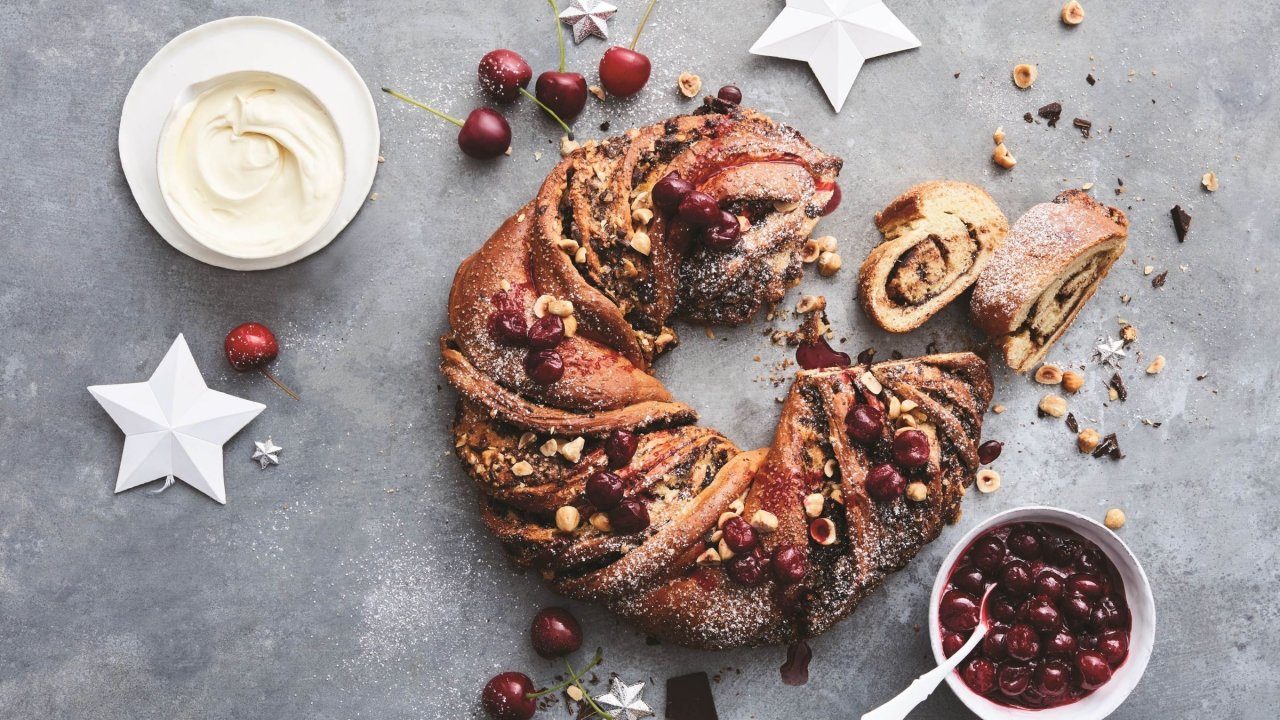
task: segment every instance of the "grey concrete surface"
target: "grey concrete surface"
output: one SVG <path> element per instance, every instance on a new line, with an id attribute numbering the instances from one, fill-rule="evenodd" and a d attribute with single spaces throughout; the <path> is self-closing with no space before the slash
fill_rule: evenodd
<path id="1" fill-rule="evenodd" d="M 479 102 L 472 73 L 482 52 L 501 45 L 521 50 L 540 71 L 555 61 L 546 3 L 322 2 L 32 0 L 0 9 L 0 665 L 0 718 L 472 718 L 480 686 L 495 671 L 517 668 L 546 681 L 560 668 L 533 655 L 524 634 L 533 611 L 554 599 L 536 578 L 513 569 L 477 519 L 475 493 L 452 455 L 445 429 L 455 401 L 435 369 L 447 287 L 456 265 L 534 191 L 555 160 L 558 133 L 525 102 L 511 109 L 515 155 L 489 164 L 466 160 L 456 149 L 452 127 L 378 94 L 385 154 L 372 201 L 327 251 L 283 270 L 244 275 L 200 265 L 164 245 L 137 211 L 119 168 L 115 139 L 121 103 L 137 70 L 171 36 L 204 21 L 236 14 L 268 14 L 295 21 L 332 40 L 374 88 L 390 84 L 460 114 Z M 1007 441 L 999 493 L 967 497 L 963 519 L 840 626 L 814 643 L 813 681 L 802 689 L 779 684 L 780 648 L 708 653 L 654 645 L 592 606 L 574 605 L 593 645 L 606 647 L 606 670 L 655 684 L 645 697 L 661 708 L 665 677 L 698 669 L 723 674 L 715 690 L 722 718 L 855 718 L 929 667 L 925 596 L 941 558 L 963 530 L 999 509 L 1051 502 L 1099 518 L 1112 505 L 1129 513 L 1122 535 L 1146 565 L 1160 607 L 1157 647 L 1146 677 L 1114 718 L 1272 718 L 1280 701 L 1276 467 L 1278 182 L 1277 5 L 1262 0 L 1089 2 L 1085 24 L 1070 31 L 1057 22 L 1058 2 L 897 0 L 889 4 L 923 41 L 922 49 L 868 62 L 842 114 L 834 116 L 804 64 L 751 57 L 746 50 L 784 3 L 780 1 L 662 0 L 641 45 L 656 65 L 650 86 L 635 100 L 590 103 L 578 126 L 588 138 L 607 120 L 616 131 L 693 107 L 673 92 L 679 72 L 699 72 L 707 88 L 739 82 L 750 104 L 793 124 L 823 148 L 845 156 L 844 204 L 821 228 L 839 238 L 847 269 L 834 279 L 807 278 L 798 292 L 826 294 L 846 350 L 966 349 L 975 339 L 958 306 L 904 337 L 875 333 L 852 301 L 853 270 L 876 240 L 870 215 L 913 181 L 943 176 L 986 185 L 1011 217 L 1066 187 L 1092 182 L 1097 196 L 1120 203 L 1133 219 L 1129 250 L 1050 359 L 1087 368 L 1089 385 L 1070 403 L 1076 415 L 1120 436 L 1127 458 L 1116 463 L 1080 457 L 1062 423 L 1035 418 L 1041 388 L 1002 369 L 987 435 Z M 145 379 L 177 333 L 184 332 L 211 386 L 266 403 L 269 409 L 226 447 L 227 506 L 223 508 L 186 487 L 112 495 L 122 436 L 84 386 Z M 760 334 L 791 319 L 705 334 L 684 327 L 682 347 L 658 366 L 660 378 L 745 447 L 769 442 L 780 389 L 761 379 L 787 354 Z M 275 368 L 304 398 L 293 403 L 261 377 L 233 373 L 221 358 L 222 335 L 249 318 L 274 326 L 285 348 Z M 1122 317 L 1141 333 L 1123 367 L 1130 399 L 1107 403 L 1102 372 L 1088 360 L 1097 337 L 1117 334 Z M 263 471 L 249 460 L 253 440 L 270 435 L 285 448 L 280 466 Z M 991 132 L 1002 125 L 1020 165 L 1006 173 L 990 164 Z M 1066 106 L 1063 127 L 1024 124 L 1022 114 L 1056 99 Z M 944 688 L 912 717 L 967 717 Z M 568 51 L 571 66 L 591 74 L 604 45 L 594 39 Z M 1039 64 L 1036 87 L 1020 93 L 1007 78 L 1015 62 Z M 1195 218 L 1185 245 L 1175 241 L 1168 210 L 1180 202 Z M 630 35 L 643 2 L 620 0 L 614 37 Z M 1087 140 L 1069 126 L 1073 116 L 1091 119 L 1098 134 Z M 1141 370 L 1158 353 L 1169 359 L 1164 374 L 1148 378 Z M 1166 286 L 1153 290 L 1143 266 L 1169 272 Z M 1199 188 L 1209 169 L 1222 181 L 1216 195 Z"/>

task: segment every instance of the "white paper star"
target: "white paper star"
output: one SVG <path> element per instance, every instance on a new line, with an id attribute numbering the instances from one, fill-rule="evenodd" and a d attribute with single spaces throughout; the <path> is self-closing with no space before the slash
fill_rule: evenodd
<path id="1" fill-rule="evenodd" d="M 252 459 L 259 461 L 261 469 L 265 469 L 269 465 L 279 465 L 279 460 L 277 455 L 283 448 L 275 445 L 270 435 L 266 442 L 261 442 L 255 441 L 256 448 L 252 455 Z"/>
<path id="2" fill-rule="evenodd" d="M 121 492 L 157 479 L 177 477 L 220 503 L 226 503 L 223 474 L 222 445 L 265 409 L 263 405 L 209 389 L 203 380 L 183 336 L 179 335 L 148 381 L 128 384 L 89 386 L 89 390 L 126 435 L 115 491 Z"/>
<path id="3" fill-rule="evenodd" d="M 1106 366 L 1119 367 L 1119 361 L 1125 357 L 1127 353 L 1123 348 L 1124 345 L 1123 340 L 1113 340 L 1108 336 L 1105 340 L 1096 346 L 1095 357 L 1100 363 Z"/>
<path id="4" fill-rule="evenodd" d="M 560 13 L 558 18 L 573 29 L 574 44 L 578 44 L 591 34 L 603 39 L 608 40 L 608 29 L 607 20 L 617 12 L 617 8 L 609 3 L 598 0 L 574 0 L 573 6 Z"/>
<path id="5" fill-rule="evenodd" d="M 870 58 L 919 47 L 921 43 L 901 21 L 879 0 L 787 0 L 787 6 L 751 48 L 750 53 L 808 62 L 836 111 L 840 111 L 865 60 Z"/>
<path id="6" fill-rule="evenodd" d="M 610 680 L 609 693 L 595 697 L 596 701 L 617 720 L 633 720 L 654 715 L 652 709 L 641 698 L 645 683 L 628 686 L 615 676 Z"/>

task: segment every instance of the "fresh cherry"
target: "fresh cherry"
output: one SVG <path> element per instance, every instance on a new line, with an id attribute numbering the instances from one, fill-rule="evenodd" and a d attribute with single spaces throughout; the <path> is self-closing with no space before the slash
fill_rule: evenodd
<path id="1" fill-rule="evenodd" d="M 907 468 L 916 468 L 929 462 L 930 450 L 928 437 L 920 430 L 910 429 L 895 435 L 892 445 L 894 456 L 900 465 Z"/>
<path id="2" fill-rule="evenodd" d="M 582 646 L 583 636 L 581 626 L 574 616 L 566 609 L 558 607 L 549 607 L 541 610 L 534 616 L 531 626 L 531 639 L 535 651 L 544 658 L 553 658 L 565 656 L 578 650 Z"/>
<path id="3" fill-rule="evenodd" d="M 708 246 L 717 250 L 729 250 L 737 245 L 741 236 L 741 226 L 737 217 L 733 214 L 726 211 L 721 211 L 719 222 L 708 228 L 705 234 L 705 241 Z"/>
<path id="4" fill-rule="evenodd" d="M 789 585 L 799 583 L 807 573 L 807 558 L 804 550 L 793 544 L 785 543 L 776 547 L 773 551 L 770 565 L 775 578 L 781 585 Z"/>
<path id="5" fill-rule="evenodd" d="M 611 472 L 601 470 L 592 474 L 588 479 L 585 486 L 585 494 L 588 501 L 599 510 L 608 511 L 613 509 L 619 505 L 623 499 L 625 490 L 625 484 L 619 476 Z"/>
<path id="6" fill-rule="evenodd" d="M 1027 690 L 1030 685 L 1032 677 L 1031 669 L 1025 665 L 1009 663 L 1001 667 L 998 677 L 998 687 L 1003 694 L 1012 697 L 1018 696 Z"/>
<path id="7" fill-rule="evenodd" d="M 639 440 L 638 435 L 625 429 L 619 429 L 612 432 L 603 444 L 610 468 L 615 469 L 627 466 L 632 459 L 637 449 Z"/>
<path id="8" fill-rule="evenodd" d="M 868 445 L 880 439 L 884 430 L 886 417 L 884 411 L 878 406 L 865 403 L 854 404 L 846 414 L 845 419 L 845 429 L 849 436 L 856 441 L 864 445 Z"/>
<path id="9" fill-rule="evenodd" d="M 848 367 L 851 363 L 849 354 L 833 350 L 824 337 L 818 337 L 813 340 L 799 345 L 796 352 L 797 363 L 804 369 L 811 370 L 833 367 Z"/>
<path id="10" fill-rule="evenodd" d="M 643 54 L 634 50 L 614 45 L 604 52 L 599 65 L 599 74 L 602 86 L 609 94 L 620 97 L 628 97 L 637 93 L 646 85 L 650 77 L 651 65 L 649 58 Z"/>
<path id="11" fill-rule="evenodd" d="M 990 440 L 981 444 L 977 450 L 979 461 L 983 464 L 989 464 L 998 459 L 1002 451 L 1003 443 L 994 440 Z"/>
<path id="12" fill-rule="evenodd" d="M 530 347 L 536 350 L 551 349 L 558 345 L 565 337 L 565 330 L 563 322 L 559 317 L 549 314 L 535 320 L 528 330 L 528 343 Z"/>
<path id="13" fill-rule="evenodd" d="M 969 661 L 962 672 L 962 676 L 966 684 L 975 692 L 981 695 L 989 694 L 997 687 L 997 665 L 989 659 L 979 657 Z"/>
<path id="14" fill-rule="evenodd" d="M 939 614 L 943 627 L 956 632 L 967 632 L 976 627 L 979 621 L 979 603 L 974 596 L 959 590 L 951 590 L 944 594 L 939 609 Z"/>
<path id="15" fill-rule="evenodd" d="M 734 556 L 725 564 L 726 572 L 730 579 L 739 584 L 750 587 L 762 584 L 767 578 L 767 570 L 761 556 L 756 552 Z"/>
<path id="16" fill-rule="evenodd" d="M 530 720 L 537 710 L 537 700 L 528 696 L 534 692 L 533 682 L 526 674 L 515 672 L 505 672 L 491 678 L 486 684 L 482 693 L 482 706 L 493 720 Z"/>
<path id="17" fill-rule="evenodd" d="M 462 124 L 458 137 L 458 145 L 466 155 L 479 159 L 490 159 L 503 154 L 510 147 L 512 134 L 509 124 L 501 114 L 488 108 L 477 108 L 470 113 Z"/>
<path id="18" fill-rule="evenodd" d="M 526 326 L 524 312 L 512 310 L 499 310 L 491 314 L 488 323 L 490 334 L 494 340 L 503 345 L 514 346 L 525 345 L 529 338 L 528 330 Z"/>
<path id="19" fill-rule="evenodd" d="M 700 228 L 709 228 L 721 221 L 721 211 L 717 202 L 713 197 L 700 191 L 695 190 L 685 195 L 678 207 L 679 216 L 691 225 Z"/>
<path id="20" fill-rule="evenodd" d="M 485 93 L 498 102 L 508 103 L 518 97 L 520 89 L 527 87 L 532 78 L 532 68 L 522 56 L 512 50 L 504 49 L 496 49 L 483 56 L 478 67 L 478 75 L 480 84 Z"/>
<path id="21" fill-rule="evenodd" d="M 579 115 L 585 106 L 587 95 L 587 84 L 582 74 L 559 71 L 546 71 L 539 75 L 535 84 L 535 95 L 537 99 L 565 121 L 571 121 Z"/>
<path id="22" fill-rule="evenodd" d="M 232 329 L 224 339 L 224 351 L 229 364 L 236 370 L 242 372 L 253 370 L 258 370 L 294 400 L 298 400 L 299 396 L 281 381 L 267 368 L 268 364 L 277 358 L 279 351 L 278 341 L 272 332 L 264 325 L 254 322 L 246 322 Z"/>
<path id="23" fill-rule="evenodd" d="M 717 97 L 721 100 L 733 104 L 741 104 L 743 97 L 741 89 L 734 85 L 725 85 L 718 90 Z"/>
<path id="24" fill-rule="evenodd" d="M 1064 662 L 1060 660 L 1050 660 L 1037 668 L 1035 672 L 1035 686 L 1039 693 L 1047 698 L 1053 698 L 1063 695 L 1069 688 L 1071 673 L 1070 667 Z"/>
<path id="25" fill-rule="evenodd" d="M 628 499 L 622 501 L 608 513 L 610 525 L 615 532 L 626 534 L 639 532 L 649 527 L 650 523 L 650 517 L 646 505 L 638 499 Z"/>
<path id="26" fill-rule="evenodd" d="M 524 368 L 528 376 L 535 382 L 542 385 L 548 385 L 560 380 L 564 373 L 564 365 L 562 356 L 555 350 L 548 349 L 531 351 L 524 360 Z"/>
<path id="27" fill-rule="evenodd" d="M 675 211 L 685 196 L 694 191 L 694 185 L 680 176 L 677 172 L 673 171 L 655 183 L 651 190 L 652 199 L 655 205 L 660 209 L 667 212 Z"/>
<path id="28" fill-rule="evenodd" d="M 873 467 L 868 471 L 865 480 L 865 486 L 869 496 L 877 500 L 886 501 L 901 497 L 906 487 L 906 481 L 902 474 L 893 466 L 888 464 L 881 464 Z"/>
<path id="29" fill-rule="evenodd" d="M 1083 650 L 1077 654 L 1075 663 L 1081 679 L 1081 686 L 1087 690 L 1093 690 L 1101 686 L 1111 679 L 1112 671 L 1105 657 L 1097 651 Z"/>
<path id="30" fill-rule="evenodd" d="M 724 541 L 730 550 L 737 554 L 747 553 L 755 548 L 758 543 L 758 535 L 748 522 L 740 517 L 736 516 L 727 520 L 721 527 Z"/>
<path id="31" fill-rule="evenodd" d="M 1129 646 L 1128 634 L 1121 630 L 1112 629 L 1106 631 L 1100 636 L 1095 649 L 1113 666 L 1118 665 L 1127 657 Z"/>

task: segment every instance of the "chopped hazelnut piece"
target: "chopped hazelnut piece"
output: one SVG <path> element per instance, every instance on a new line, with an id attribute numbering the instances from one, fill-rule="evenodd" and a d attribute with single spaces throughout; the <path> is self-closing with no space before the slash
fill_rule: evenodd
<path id="1" fill-rule="evenodd" d="M 630 247 L 637 252 L 646 256 L 650 254 L 652 246 L 651 239 L 648 234 L 642 231 L 635 231 L 630 242 Z"/>
<path id="2" fill-rule="evenodd" d="M 576 530 L 580 523 L 580 512 L 573 506 L 567 505 L 558 508 L 555 514 L 555 520 L 557 528 L 561 531 L 566 533 L 570 533 Z"/>
<path id="3" fill-rule="evenodd" d="M 818 261 L 818 272 L 823 277 L 829 277 L 837 273 L 842 265 L 842 260 L 839 254 L 827 251 L 823 251 L 819 256 Z"/>
<path id="4" fill-rule="evenodd" d="M 533 305 L 533 312 L 536 317 L 540 318 L 545 316 L 548 310 L 549 304 L 556 299 L 554 296 L 547 294 L 543 294 L 536 299 Z"/>
<path id="5" fill-rule="evenodd" d="M 744 512 L 745 506 L 745 501 L 741 498 L 737 498 L 729 506 L 730 511 L 739 516 Z"/>
<path id="6" fill-rule="evenodd" d="M 561 137 L 560 148 L 560 153 L 562 157 L 567 156 L 580 148 L 580 145 L 574 140 L 569 139 L 567 135 Z"/>
<path id="7" fill-rule="evenodd" d="M 826 235 L 818 238 L 815 241 L 821 249 L 821 250 L 829 252 L 836 252 L 838 248 L 838 241 L 833 235 Z"/>
<path id="8" fill-rule="evenodd" d="M 824 476 L 828 478 L 834 477 L 836 470 L 838 466 L 835 459 L 833 458 L 828 460 L 824 463 L 823 470 Z"/>
<path id="9" fill-rule="evenodd" d="M 1166 358 L 1162 355 L 1157 355 L 1151 364 L 1146 369 L 1146 373 L 1150 375 L 1159 374 L 1163 369 L 1166 363 Z"/>
<path id="10" fill-rule="evenodd" d="M 588 87 L 588 91 L 599 100 L 605 100 L 607 96 L 603 88 L 598 85 L 592 85 Z"/>
<path id="11" fill-rule="evenodd" d="M 1067 411 L 1067 404 L 1064 398 L 1052 394 L 1043 396 L 1040 401 L 1038 407 L 1040 411 L 1046 415 L 1057 417 L 1063 417 Z"/>
<path id="12" fill-rule="evenodd" d="M 537 437 L 533 432 L 526 432 L 522 434 L 517 443 L 517 447 L 521 449 L 527 445 L 535 441 Z"/>
<path id="13" fill-rule="evenodd" d="M 1006 137 L 1002 127 L 998 127 L 996 131 L 993 134 L 993 141 L 995 145 L 999 145 L 1003 143 Z"/>
<path id="14" fill-rule="evenodd" d="M 512 474 L 518 477 L 525 477 L 531 475 L 533 472 L 533 468 L 531 464 L 526 461 L 519 461 L 511 466 L 510 471 L 511 469 Z"/>
<path id="15" fill-rule="evenodd" d="M 562 318 L 572 315 L 574 311 L 574 306 L 570 300 L 556 299 L 547 304 L 547 311 L 556 316 Z"/>
<path id="16" fill-rule="evenodd" d="M 643 225 L 647 225 L 653 218 L 654 214 L 651 209 L 642 207 L 634 210 L 632 214 L 633 222 Z"/>
<path id="17" fill-rule="evenodd" d="M 577 463 L 581 458 L 581 452 L 585 444 L 585 438 L 579 437 L 560 446 L 559 453 L 567 460 L 573 463 Z"/>
<path id="18" fill-rule="evenodd" d="M 889 401 L 888 416 L 890 420 L 897 420 L 901 414 L 902 410 L 902 402 L 895 396 L 891 396 Z"/>
<path id="19" fill-rule="evenodd" d="M 990 468 L 983 468 L 978 471 L 975 483 L 979 491 L 985 494 L 993 492 L 999 489 L 1001 482 L 999 473 Z"/>
<path id="20" fill-rule="evenodd" d="M 1078 0 L 1069 0 L 1063 7 L 1061 11 L 1061 21 L 1065 24 L 1071 26 L 1080 24 L 1085 19 L 1085 11 Z"/>
<path id="21" fill-rule="evenodd" d="M 1058 385 L 1063 381 L 1064 373 L 1058 366 L 1050 364 L 1043 364 L 1035 373 L 1034 378 L 1038 383 L 1046 385 Z"/>
<path id="22" fill-rule="evenodd" d="M 1004 405 L 1000 404 L 996 404 L 992 407 L 992 411 L 996 414 L 1002 414 L 1006 409 Z"/>
<path id="23" fill-rule="evenodd" d="M 868 392 L 874 395 L 882 393 L 883 387 L 876 377 L 869 371 L 862 373 L 859 379 Z"/>
<path id="24" fill-rule="evenodd" d="M 906 495 L 909 500 L 916 502 L 924 501 L 928 496 L 928 488 L 923 482 L 913 482 L 908 485 L 906 491 Z"/>
<path id="25" fill-rule="evenodd" d="M 793 211 L 799 207 L 800 205 L 799 201 L 786 201 L 781 200 L 773 202 L 773 206 L 776 212 L 783 213 L 788 213 Z"/>
<path id="26" fill-rule="evenodd" d="M 911 399 L 908 399 L 900 402 L 900 412 L 905 413 L 910 413 L 914 411 L 918 408 L 917 402 Z"/>
<path id="27" fill-rule="evenodd" d="M 602 512 L 597 512 L 590 517 L 589 521 L 593 528 L 601 532 L 609 532 L 611 529 L 611 525 L 607 514 Z"/>
<path id="28" fill-rule="evenodd" d="M 558 452 L 559 448 L 558 441 L 554 438 L 549 438 L 540 448 L 540 452 L 547 457 L 552 457 Z"/>
<path id="29" fill-rule="evenodd" d="M 697 557 L 696 563 L 700 565 L 713 565 L 720 564 L 722 559 L 717 550 L 713 548 L 708 548 Z"/>
<path id="30" fill-rule="evenodd" d="M 1062 386 L 1065 391 L 1072 394 L 1076 393 L 1083 387 L 1084 381 L 1084 377 L 1080 374 L 1074 371 L 1065 371 L 1062 375 Z"/>
<path id="31" fill-rule="evenodd" d="M 817 518 L 810 523 L 809 532 L 810 538 L 819 544 L 825 546 L 833 545 L 837 540 L 837 532 L 834 522 L 828 518 Z"/>
<path id="32" fill-rule="evenodd" d="M 1114 530 L 1120 529 L 1125 525 L 1126 519 L 1125 513 L 1120 508 L 1111 508 L 1106 513 L 1104 519 L 1104 525 L 1108 528 Z"/>
<path id="33" fill-rule="evenodd" d="M 826 306 L 826 300 L 824 296 L 803 295 L 797 306 L 796 312 L 802 314 L 823 310 Z"/>
<path id="34" fill-rule="evenodd" d="M 814 493 L 807 495 L 804 499 L 803 504 L 807 517 L 815 518 L 821 515 L 825 504 L 825 499 L 821 493 Z"/>
<path id="35" fill-rule="evenodd" d="M 1030 88 L 1037 78 L 1038 72 L 1036 66 L 1024 63 L 1016 65 L 1013 69 L 1012 76 L 1014 84 L 1020 89 L 1026 89 Z M 998 144 L 1003 141 L 997 141 Z"/>
<path id="36" fill-rule="evenodd" d="M 1000 143 L 995 149 L 993 153 L 993 161 L 999 166 L 1005 169 L 1011 169 L 1016 165 L 1017 161 L 1004 144 Z"/>
<path id="37" fill-rule="evenodd" d="M 1136 327 L 1130 324 L 1126 324 L 1121 329 L 1120 333 L 1122 341 L 1127 344 L 1136 341 L 1138 334 Z"/>
<path id="38" fill-rule="evenodd" d="M 570 316 L 563 318 L 564 331 L 565 337 L 574 337 L 577 332 L 578 322 L 575 316 L 571 315 Z"/>
<path id="39" fill-rule="evenodd" d="M 776 531 L 779 525 L 779 521 L 775 514 L 766 510 L 758 509 L 752 516 L 750 522 L 751 526 L 758 531 L 765 533 L 770 533 Z"/>
<path id="40" fill-rule="evenodd" d="M 684 72 L 679 75 L 678 80 L 678 87 L 681 94 L 688 98 L 692 98 L 698 95 L 701 89 L 701 80 L 699 76 L 695 74 Z"/>
<path id="41" fill-rule="evenodd" d="M 1091 453 L 1101 443 L 1101 437 L 1097 430 L 1093 428 L 1085 428 L 1078 433 L 1077 438 L 1077 444 L 1078 448 L 1081 453 Z"/>
<path id="42" fill-rule="evenodd" d="M 822 252 L 822 249 L 815 239 L 811 238 L 805 242 L 800 257 L 801 262 L 805 264 L 812 263 L 818 260 Z"/>
<path id="43" fill-rule="evenodd" d="M 1215 172 L 1210 171 L 1210 172 L 1204 174 L 1202 178 L 1202 184 L 1205 189 L 1210 192 L 1216 192 L 1218 189 L 1218 179 Z"/>
<path id="44" fill-rule="evenodd" d="M 584 698 L 584 693 L 575 685 L 570 685 L 565 688 L 566 695 L 572 700 L 577 701 L 582 701 Z"/>

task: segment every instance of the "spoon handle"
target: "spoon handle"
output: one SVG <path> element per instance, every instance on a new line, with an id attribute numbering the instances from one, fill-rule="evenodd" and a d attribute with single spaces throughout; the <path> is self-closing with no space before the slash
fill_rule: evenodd
<path id="1" fill-rule="evenodd" d="M 937 687 L 971 652 L 987 633 L 987 625 L 980 623 L 966 643 L 953 655 L 936 668 L 920 676 L 902 692 L 886 703 L 862 716 L 860 720 L 903 720 L 917 705 L 925 700 Z"/>

